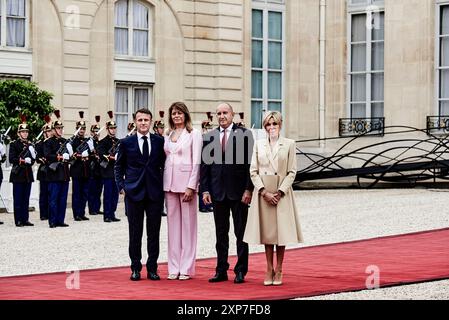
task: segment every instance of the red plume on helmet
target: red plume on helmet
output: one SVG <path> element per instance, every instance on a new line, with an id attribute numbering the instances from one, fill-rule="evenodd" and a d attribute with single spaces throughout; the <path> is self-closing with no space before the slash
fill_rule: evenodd
<path id="1" fill-rule="evenodd" d="M 239 115 L 242 121 L 244 118 L 244 112 L 240 112 Z"/>
<path id="2" fill-rule="evenodd" d="M 51 130 L 51 119 L 50 115 L 45 115 L 44 118 L 45 124 L 42 128 L 42 131 L 46 132 Z"/>
<path id="3" fill-rule="evenodd" d="M 25 115 L 24 114 L 20 114 L 21 121 L 21 125 L 20 123 L 18 127 L 18 132 L 24 131 L 28 131 L 29 130 L 28 126 L 26 122 L 27 120 Z"/>
<path id="4" fill-rule="evenodd" d="M 58 120 L 59 118 L 60 120 L 61 115 L 60 114 L 60 110 L 55 110 L 54 113 Z"/>
<path id="5" fill-rule="evenodd" d="M 166 111 L 161 111 L 163 110 L 159 111 L 159 114 L 161 119 L 164 118 L 165 112 Z"/>
<path id="6" fill-rule="evenodd" d="M 98 115 L 96 115 L 95 118 L 96 123 L 92 125 L 91 126 L 90 130 L 91 132 L 95 132 L 100 130 L 100 124 L 99 124 L 101 117 Z"/>
<path id="7" fill-rule="evenodd" d="M 108 111 L 107 113 L 110 119 L 110 121 L 106 122 L 106 126 L 109 130 L 109 128 L 113 129 L 111 128 L 117 128 L 117 126 L 115 122 L 116 121 L 113 121 L 114 114 L 113 111 Z"/>
<path id="8" fill-rule="evenodd" d="M 61 120 L 60 121 L 61 115 L 60 110 L 55 110 L 54 113 L 57 119 L 57 120 L 53 122 L 52 127 L 53 128 L 63 128 L 63 124 Z"/>
<path id="9" fill-rule="evenodd" d="M 76 122 L 76 127 L 77 129 L 81 127 L 82 128 L 86 128 L 86 122 L 83 120 L 84 116 L 84 111 L 79 111 L 80 120 Z"/>

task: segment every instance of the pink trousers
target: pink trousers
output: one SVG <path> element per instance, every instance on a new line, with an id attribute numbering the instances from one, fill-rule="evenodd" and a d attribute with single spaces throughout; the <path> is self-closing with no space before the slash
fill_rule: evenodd
<path id="1" fill-rule="evenodd" d="M 182 202 L 183 193 L 165 192 L 167 211 L 168 237 L 168 270 L 169 274 L 180 274 L 192 276 L 195 274 L 195 265 L 197 241 L 197 221 L 198 199 L 198 193 L 194 194 L 193 199 L 189 202 Z"/>

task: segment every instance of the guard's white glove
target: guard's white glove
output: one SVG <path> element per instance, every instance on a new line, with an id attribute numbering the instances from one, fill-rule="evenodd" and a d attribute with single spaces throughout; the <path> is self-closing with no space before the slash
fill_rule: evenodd
<path id="1" fill-rule="evenodd" d="M 36 159 L 36 153 L 35 149 L 31 144 L 28 148 L 30 152 L 32 158 L 35 159 Z"/>
<path id="2" fill-rule="evenodd" d="M 92 138 L 88 138 L 90 139 L 87 141 L 88 147 L 89 145 L 89 149 L 92 153 L 94 150 L 94 143 Z"/>
<path id="3" fill-rule="evenodd" d="M 71 144 L 69 143 L 67 143 L 66 146 L 69 156 L 72 156 L 73 154 L 73 148 Z"/>
<path id="4" fill-rule="evenodd" d="M 68 153 L 64 153 L 63 156 L 63 160 L 69 160 L 70 159 L 70 155 Z"/>
<path id="5" fill-rule="evenodd" d="M 117 161 L 118 155 L 118 153 L 116 153 L 115 156 L 115 161 Z"/>
<path id="6" fill-rule="evenodd" d="M 88 157 L 89 155 L 88 151 L 86 150 L 82 152 L 81 156 L 84 158 L 84 157 Z"/>
<path id="7" fill-rule="evenodd" d="M 3 144 L 1 142 L 0 145 L 0 156 L 4 156 L 5 154 L 5 148 Z"/>
<path id="8" fill-rule="evenodd" d="M 24 160 L 26 164 L 31 164 L 32 160 L 30 159 L 32 158 L 26 157 Z"/>

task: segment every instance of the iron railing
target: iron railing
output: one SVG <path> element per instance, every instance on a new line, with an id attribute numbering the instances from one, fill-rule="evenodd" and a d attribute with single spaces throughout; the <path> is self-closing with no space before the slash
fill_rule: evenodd
<path id="1" fill-rule="evenodd" d="M 379 118 L 345 118 L 339 119 L 339 137 L 356 136 L 384 136 L 385 118 L 383 117 Z"/>

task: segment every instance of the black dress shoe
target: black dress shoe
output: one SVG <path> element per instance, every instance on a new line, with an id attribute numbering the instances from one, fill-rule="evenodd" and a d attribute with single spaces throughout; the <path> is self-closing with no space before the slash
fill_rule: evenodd
<path id="1" fill-rule="evenodd" d="M 79 217 L 81 218 L 81 220 L 85 221 L 90 220 L 90 219 L 84 216 Z"/>
<path id="2" fill-rule="evenodd" d="M 104 222 L 105 222 L 109 223 L 113 221 L 109 218 L 104 218 Z"/>
<path id="3" fill-rule="evenodd" d="M 69 227 L 69 225 L 64 223 L 60 223 L 62 224 L 57 224 L 57 227 Z"/>
<path id="4" fill-rule="evenodd" d="M 235 280 L 234 278 L 234 283 L 238 284 L 243 283 L 245 282 L 244 277 L 244 276 L 243 272 L 238 272 L 236 275 Z"/>
<path id="5" fill-rule="evenodd" d="M 40 220 L 43 221 L 48 220 L 48 218 L 46 217 L 41 217 Z"/>
<path id="6" fill-rule="evenodd" d="M 28 221 L 22 224 L 25 226 L 34 226 L 34 224 Z"/>
<path id="7" fill-rule="evenodd" d="M 141 278 L 140 272 L 138 271 L 133 271 L 130 277 L 130 280 L 135 281 L 139 281 Z"/>
<path id="8" fill-rule="evenodd" d="M 113 222 L 118 222 L 122 220 L 120 219 L 119 219 L 115 217 L 110 220 Z"/>
<path id="9" fill-rule="evenodd" d="M 89 212 L 90 215 L 98 215 L 98 212 Z"/>
<path id="10" fill-rule="evenodd" d="M 82 221 L 82 218 L 77 216 L 77 217 L 74 218 L 75 221 Z"/>
<path id="11" fill-rule="evenodd" d="M 4 224 L 4 222 L 0 221 L 0 225 Z"/>
<path id="12" fill-rule="evenodd" d="M 24 226 L 22 222 L 18 222 L 17 224 L 16 222 L 16 227 L 23 227 Z"/>
<path id="13" fill-rule="evenodd" d="M 50 224 L 49 227 L 51 228 L 55 228 L 58 226 L 55 224 Z"/>
<path id="14" fill-rule="evenodd" d="M 147 278 L 154 281 L 159 280 L 160 280 L 160 278 L 158 274 L 153 272 L 148 272 Z"/>
<path id="15" fill-rule="evenodd" d="M 208 212 L 213 212 L 215 210 L 213 208 L 209 208 L 208 210 L 207 208 Z"/>
<path id="16" fill-rule="evenodd" d="M 213 276 L 215 277 L 210 278 L 208 281 L 212 283 L 218 282 L 227 281 L 228 279 L 227 273 L 217 273 Z"/>

